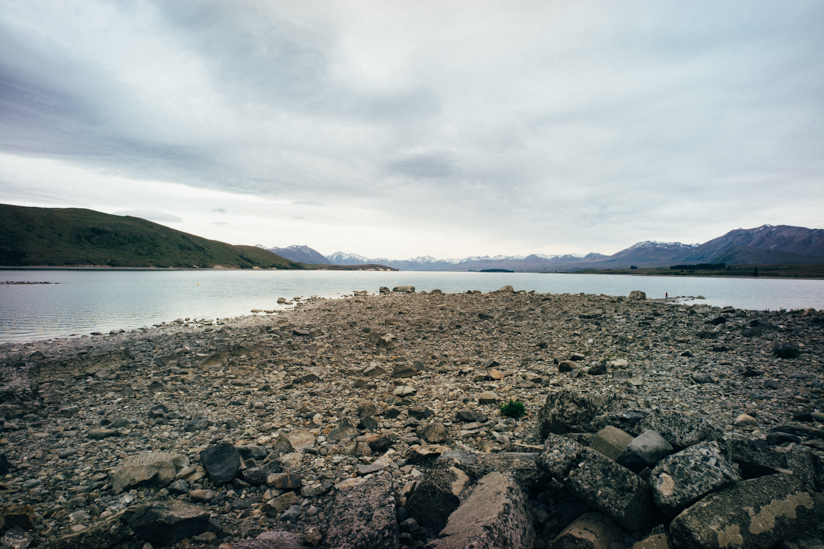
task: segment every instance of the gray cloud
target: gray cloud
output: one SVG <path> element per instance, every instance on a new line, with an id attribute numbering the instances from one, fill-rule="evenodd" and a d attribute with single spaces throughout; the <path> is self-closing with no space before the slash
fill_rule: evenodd
<path id="1" fill-rule="evenodd" d="M 463 3 L 374 5 L 195 2 L 98 3 L 93 1 L 38 10 L 36 1 L 7 5 L 0 15 L 0 153 L 74 165 L 127 179 L 182 183 L 193 188 L 256 196 L 311 208 L 327 224 L 337 211 L 358 210 L 364 219 L 387 219 L 412 236 L 423 225 L 468 241 L 483 233 L 492 253 L 544 250 L 563 244 L 609 252 L 644 238 L 693 241 L 710 238 L 733 227 L 766 223 L 822 224 L 808 205 L 824 200 L 821 121 L 824 117 L 823 5 L 815 1 L 730 3 L 704 1 L 676 4 L 591 2 L 587 7 L 523 1 L 503 8 L 489 3 L 469 9 Z M 55 180 L 26 196 L 73 199 L 72 188 Z M 0 196 L 21 197 L 19 184 L 0 182 Z"/>
<path id="2" fill-rule="evenodd" d="M 215 208 L 211 210 L 213 211 L 212 212 L 224 214 L 226 213 L 226 209 L 224 208 Z"/>

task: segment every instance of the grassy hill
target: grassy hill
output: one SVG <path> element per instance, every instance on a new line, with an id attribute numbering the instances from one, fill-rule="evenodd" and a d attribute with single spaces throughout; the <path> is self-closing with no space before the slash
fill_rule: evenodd
<path id="1" fill-rule="evenodd" d="M 0 204 L 0 266 L 81 266 L 206 268 L 220 266 L 232 268 L 303 269 L 302 265 L 285 259 L 269 251 L 251 246 L 236 246 L 185 233 L 135 217 L 110 215 L 86 209 L 66 208 L 35 208 Z"/>

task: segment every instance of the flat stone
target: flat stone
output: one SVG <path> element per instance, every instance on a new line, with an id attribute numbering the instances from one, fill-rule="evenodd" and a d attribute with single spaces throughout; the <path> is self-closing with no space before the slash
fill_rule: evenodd
<path id="1" fill-rule="evenodd" d="M 88 439 L 97 440 L 101 440 L 107 438 L 120 436 L 120 432 L 115 429 L 109 429 L 103 428 L 101 429 L 92 429 L 87 432 Z"/>
<path id="2" fill-rule="evenodd" d="M 532 515 L 527 498 L 520 486 L 510 477 L 494 471 L 481 479 L 473 489 L 471 495 L 450 515 L 446 527 L 439 533 L 439 538 L 427 545 L 427 549 L 463 549 L 471 547 L 475 549 L 489 549 L 532 548 L 536 536 L 532 524 Z"/>
<path id="3" fill-rule="evenodd" d="M 161 452 L 144 452 L 125 458 L 116 469 L 112 478 L 112 491 L 117 494 L 128 488 L 137 487 L 162 488 L 175 480 L 176 472 L 176 461 L 178 465 L 188 464 L 186 458 L 177 454 Z"/>
<path id="4" fill-rule="evenodd" d="M 485 391 L 478 395 L 478 403 L 482 405 L 493 404 L 498 404 L 501 400 L 499 396 L 495 393 L 491 391 Z"/>
<path id="5" fill-rule="evenodd" d="M 449 434 L 445 426 L 439 422 L 434 422 L 423 426 L 422 426 L 417 429 L 417 433 L 419 437 L 428 443 L 433 444 L 437 444 L 447 442 L 449 439 Z"/>
<path id="6" fill-rule="evenodd" d="M 774 474 L 780 471 L 791 471 L 811 490 L 822 487 L 820 483 L 816 481 L 816 470 L 814 466 L 814 456 L 810 449 L 802 445 L 794 444 L 778 447 L 767 445 L 764 441 L 757 439 L 728 439 L 726 443 L 726 449 L 730 457 L 739 467 L 745 477 L 763 476 L 767 474 Z"/>
<path id="7" fill-rule="evenodd" d="M 670 534 L 675 546 L 686 549 L 710 549 L 728 547 L 745 547 L 757 549 L 767 549 L 784 539 L 792 539 L 818 524 L 813 496 L 794 475 L 777 474 L 744 481 L 708 496 L 678 515 L 670 525 Z"/>
<path id="8" fill-rule="evenodd" d="M 286 435 L 286 439 L 289 441 L 295 452 L 301 452 L 306 449 L 314 447 L 315 441 L 315 437 L 309 430 L 302 429 L 292 431 Z"/>
<path id="9" fill-rule="evenodd" d="M 263 504 L 262 509 L 264 513 L 270 516 L 277 516 L 299 501 L 297 494 L 293 491 L 289 491 Z"/>

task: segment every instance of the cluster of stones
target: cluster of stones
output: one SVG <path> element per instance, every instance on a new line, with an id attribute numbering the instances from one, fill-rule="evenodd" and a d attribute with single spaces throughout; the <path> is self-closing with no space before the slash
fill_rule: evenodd
<path id="1" fill-rule="evenodd" d="M 335 300 L 293 298 L 294 310 L 214 321 L 184 319 L 127 333 L 0 346 L 0 543 L 10 547 L 129 548 L 172 546 L 181 548 L 398 547 L 596 547 L 605 549 L 679 547 L 821 547 L 824 476 L 824 371 L 824 315 L 817 311 L 760 312 L 659 302 L 634 292 L 631 298 L 522 292 L 416 293 L 411 286 Z M 802 352 L 796 359 L 779 359 L 771 352 L 776 343 L 790 343 Z M 526 417 L 503 417 L 498 406 L 510 400 L 522 401 Z"/>

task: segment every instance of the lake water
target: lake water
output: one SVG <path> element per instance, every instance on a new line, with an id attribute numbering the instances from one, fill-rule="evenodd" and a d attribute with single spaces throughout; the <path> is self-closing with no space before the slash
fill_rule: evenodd
<path id="1" fill-rule="evenodd" d="M 510 284 L 517 290 L 534 290 L 540 293 L 583 293 L 627 296 L 631 290 L 642 290 L 651 298 L 682 296 L 702 296 L 706 299 L 688 302 L 749 309 L 824 308 L 824 280 L 746 279 L 514 273 L 287 271 L 208 270 L 164 271 L 8 270 L 0 272 L 0 281 L 52 282 L 38 285 L 0 285 L 0 343 L 19 342 L 122 329 L 127 330 L 186 317 L 211 319 L 249 314 L 252 309 L 274 310 L 286 308 L 277 304 L 278 297 L 315 296 L 334 298 L 358 290 L 377 292 L 380 286 L 414 285 L 419 292 L 436 289 L 449 293 L 477 290 L 488 292 Z"/>

